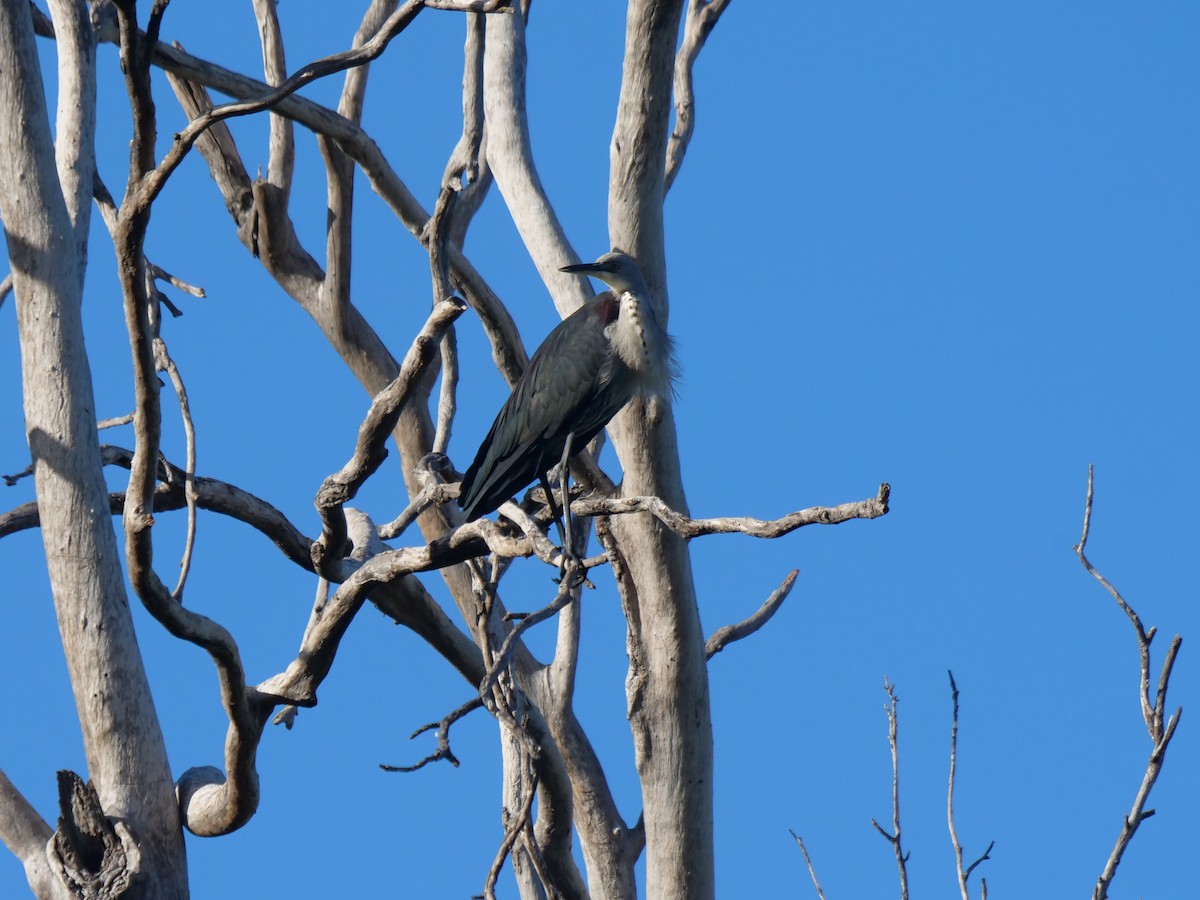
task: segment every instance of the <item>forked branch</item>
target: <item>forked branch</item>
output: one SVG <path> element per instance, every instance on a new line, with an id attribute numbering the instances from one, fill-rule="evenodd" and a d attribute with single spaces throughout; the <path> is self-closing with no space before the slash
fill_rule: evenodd
<path id="1" fill-rule="evenodd" d="M 1163 766 L 1166 752 L 1182 713 L 1182 707 L 1178 707 L 1168 720 L 1164 718 L 1170 676 L 1183 639 L 1176 634 L 1166 653 L 1153 697 L 1151 693 L 1151 668 L 1150 649 L 1156 628 L 1145 629 L 1138 615 L 1117 590 L 1092 565 L 1085 555 L 1085 547 L 1089 536 L 1093 498 L 1093 466 L 1089 467 L 1084 519 L 1080 542 L 1074 549 L 1082 565 L 1114 599 L 1133 625 L 1140 658 L 1140 686 L 1139 695 L 1143 718 L 1152 746 L 1146 768 L 1129 814 L 1123 817 L 1121 830 L 1094 888 L 1092 900 L 1104 900 L 1124 854 L 1142 822 L 1154 814 L 1154 809 L 1146 809 L 1146 803 Z"/>
<path id="2" fill-rule="evenodd" d="M 959 693 L 952 672 L 947 671 L 951 687 L 953 710 L 951 736 L 947 804 L 947 813 L 948 825 L 955 856 L 957 877 L 962 900 L 969 900 L 968 887 L 967 883 L 970 875 L 982 862 L 990 858 L 990 852 L 996 842 L 991 842 L 981 856 L 964 868 L 963 863 L 963 848 L 958 838 L 954 818 L 954 808 L 953 803 L 956 775 L 959 705 L 958 701 Z M 982 890 L 986 899 L 986 882 L 983 882 Z"/>
<path id="3" fill-rule="evenodd" d="M 896 860 L 902 900 L 908 900 L 907 862 L 909 855 L 902 849 L 899 794 L 898 743 L 898 698 L 895 692 L 895 686 L 885 676 L 884 687 L 889 702 L 885 707 L 888 723 L 888 738 L 892 767 L 892 832 L 888 832 L 872 817 L 871 822 L 876 829 L 892 846 Z"/>

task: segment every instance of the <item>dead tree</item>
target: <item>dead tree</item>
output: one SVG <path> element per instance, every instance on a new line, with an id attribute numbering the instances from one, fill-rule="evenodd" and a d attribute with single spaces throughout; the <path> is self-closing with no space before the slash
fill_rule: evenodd
<path id="1" fill-rule="evenodd" d="M 507 859 L 524 896 L 634 897 L 634 863 L 645 853 L 648 896 L 700 900 L 713 895 L 712 744 L 706 660 L 767 621 L 791 588 L 794 572 L 753 617 L 704 637 L 688 549 L 693 537 L 733 531 L 771 538 L 802 527 L 885 515 L 889 488 L 859 502 L 800 511 L 770 522 L 744 518 L 697 520 L 688 516 L 670 401 L 633 401 L 608 428 L 622 474 L 602 471 L 593 453 L 579 460 L 577 476 L 589 489 L 571 503 L 576 520 L 592 523 L 602 552 L 575 567 L 542 611 L 511 616 L 501 594 L 508 560 L 532 555 L 557 568 L 543 496 L 504 506 L 500 520 L 463 524 L 454 504 L 458 476 L 444 454 L 454 413 L 457 364 L 454 321 L 468 310 L 481 321 L 499 370 L 511 385 L 529 359 L 512 315 L 462 249 L 472 215 L 494 182 L 560 315 L 588 300 L 580 281 L 557 271 L 577 259 L 534 167 L 524 96 L 526 6 L 498 0 L 372 0 L 349 49 L 291 70 L 273 0 L 254 0 L 264 68 L 262 79 L 221 68 L 168 43 L 168 2 L 49 0 L 49 19 L 22 0 L 0 1 L 0 195 L 23 358 L 25 412 L 37 500 L 0 516 L 0 535 L 39 526 L 87 753 L 87 780 L 62 772 L 58 828 L 44 821 L 8 780 L 0 776 L 0 837 L 23 862 L 36 895 L 183 897 L 189 892 L 181 829 L 216 838 L 245 825 L 259 806 L 258 746 L 268 722 L 314 704 L 350 621 L 368 600 L 428 642 L 468 683 L 477 696 L 439 723 L 439 759 L 453 759 L 449 732 L 457 718 L 482 705 L 497 719 L 504 764 L 503 839 L 482 887 L 489 896 Z M 350 460 L 314 489 L 322 533 L 309 537 L 263 499 L 197 471 L 184 379 L 165 342 L 162 283 L 187 288 L 145 257 L 153 204 L 192 150 L 203 156 L 241 240 L 285 294 L 304 310 L 373 400 Z M 609 241 L 639 259 L 664 323 L 669 313 L 662 207 L 693 132 L 692 66 L 728 0 L 630 0 L 607 204 Z M 369 63 L 419 28 L 425 13 L 461 16 L 466 28 L 462 137 L 450 158 L 433 213 L 423 209 L 362 123 Z M 215 512 L 262 531 L 319 585 L 297 656 L 260 684 L 248 683 L 235 634 L 204 613 L 204 597 L 182 599 L 190 568 L 196 519 Z M 628 623 L 628 712 L 642 797 L 641 815 L 622 814 L 572 705 L 580 632 L 578 593 L 585 569 L 610 568 Z M 172 775 L 138 648 L 123 580 L 127 576 L 137 598 L 168 633 L 207 652 L 216 667 L 227 727 L 223 760 Z M 354 304 L 349 278 L 355 172 L 361 173 L 431 259 L 430 313 L 420 332 L 395 353 Z M 93 200 L 112 236 L 136 397 L 133 448 L 101 446 L 79 314 L 85 262 L 108 249 L 86 246 Z M 115 43 L 131 111 L 130 162 L 119 201 L 109 192 L 93 164 L 98 41 Z M 324 162 L 330 214 L 322 262 L 302 244 L 290 216 L 297 126 L 315 138 Z M 409 494 L 406 508 L 365 515 L 346 506 L 382 464 L 391 438 Z M 186 509 L 189 533 L 180 577 L 169 585 L 154 554 L 156 518 L 171 509 Z M 251 114 L 271 117 L 266 171 L 251 178 L 226 121 Z M 150 84 L 165 77 L 190 121 L 157 156 L 158 114 Z M 34 45 L 35 33 L 54 41 L 60 73 L 55 144 Z M 162 456 L 163 387 L 177 398 L 189 444 L 185 460 Z M 521 640 L 526 629 L 556 615 L 558 647 L 549 663 L 537 659 Z M 343 72 L 336 110 L 300 97 L 299 87 Z M 448 587 L 454 609 L 442 609 L 417 576 L 436 571 Z M 109 494 L 104 467 L 128 471 L 122 489 Z M 113 516 L 124 530 L 124 568 L 119 558 Z M 209 90 L 234 99 L 215 104 Z"/>

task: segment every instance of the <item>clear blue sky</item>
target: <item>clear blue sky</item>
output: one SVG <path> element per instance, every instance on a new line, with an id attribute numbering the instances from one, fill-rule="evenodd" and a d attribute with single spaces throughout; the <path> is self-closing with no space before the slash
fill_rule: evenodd
<path id="1" fill-rule="evenodd" d="M 694 515 L 770 515 L 873 496 L 881 480 L 894 486 L 887 518 L 799 532 L 775 542 L 712 536 L 691 545 L 706 632 L 751 613 L 794 566 L 801 574 L 784 608 L 763 631 L 713 660 L 718 888 L 722 897 L 815 897 L 789 829 L 803 834 L 830 899 L 897 895 L 892 851 L 869 824 L 891 818 L 883 677 L 899 685 L 903 821 L 914 897 L 955 895 L 944 809 L 950 710 L 947 668 L 961 688 L 957 825 L 969 859 L 997 841 L 981 869 L 993 896 L 1058 897 L 1088 895 L 1140 781 L 1149 746 L 1137 705 L 1137 653 L 1129 622 L 1076 561 L 1088 463 L 1097 467 L 1091 558 L 1160 633 L 1154 672 L 1173 633 L 1185 635 L 1169 702 L 1187 707 L 1145 822 L 1114 883 L 1115 897 L 1179 898 L 1196 880 L 1200 618 L 1195 572 L 1200 482 L 1195 476 L 1200 195 L 1200 7 L 1186 3 L 733 3 L 697 65 L 697 134 L 666 207 L 672 319 L 684 374 L 676 409 L 687 494 Z M 406 735 L 467 699 L 471 689 L 417 639 L 366 608 L 352 628 L 319 700 L 291 732 L 269 729 L 260 748 L 261 810 L 234 836 L 188 842 L 194 897 L 466 897 L 479 891 L 501 835 L 495 723 L 477 713 L 452 733 L 461 766 L 385 775 L 377 763 L 413 763 L 433 747 Z M 253 490 L 315 535 L 314 489 L 347 458 L 367 400 L 307 319 L 245 252 L 197 157 L 185 166 L 155 209 L 148 252 L 157 264 L 208 289 L 207 300 L 172 297 L 187 313 L 164 332 L 188 385 L 200 435 L 200 472 Z M 619 4 L 534 4 L 529 41 L 531 123 L 540 173 L 579 254 L 592 258 L 606 249 L 605 190 L 624 26 Z M 84 765 L 36 533 L 0 541 L 8 591 L 0 610 L 0 766 L 52 822 L 55 769 Z M 459 132 L 462 19 L 427 11 L 372 69 L 365 126 L 428 207 Z M 315 585 L 248 528 L 204 515 L 187 601 L 234 631 L 252 682 L 278 672 L 295 653 Z M 362 181 L 357 194 L 353 297 L 398 356 L 428 309 L 428 274 L 421 250 Z M 640 810 L 624 707 L 625 631 L 609 576 L 587 595 L 579 708 L 630 822 Z M 208 657 L 167 637 L 139 608 L 134 611 L 175 769 L 219 764 L 225 726 Z M 493 190 L 468 239 L 468 253 L 513 311 L 531 350 L 554 323 L 554 311 Z M 85 305 L 100 417 L 130 411 L 128 360 L 110 243 L 96 230 Z M 194 53 L 249 71 L 260 58 L 249 3 L 174 3 L 162 31 Z M 465 367 L 452 455 L 465 467 L 505 393 L 470 314 L 458 325 Z M 291 66 L 346 46 L 356 24 L 323 2 L 281 3 Z M 13 303 L 0 310 L 0 472 L 26 465 Z M 101 173 L 115 193 L 124 185 L 129 122 L 114 47 L 102 47 Z M 318 154 L 302 132 L 294 214 L 303 243 L 321 259 L 326 204 Z M 357 503 L 384 521 L 403 505 L 396 466 L 387 464 Z M 539 608 L 553 593 L 544 570 L 528 565 L 507 588 L 510 608 Z M 172 581 L 183 517 L 161 516 L 157 563 Z M 266 167 L 263 120 L 234 126 L 247 168 Z M 183 122 L 159 74 L 160 152 Z M 21 895 L 23 871 L 0 855 L 0 896 Z M 29 483 L 0 491 L 5 509 L 32 497 Z M 182 460 L 178 421 L 168 420 L 165 450 Z M 531 641 L 542 652 L 552 645 L 548 624 Z M 336 84 L 307 92 L 328 102 Z M 128 446 L 127 428 L 105 436 Z"/>

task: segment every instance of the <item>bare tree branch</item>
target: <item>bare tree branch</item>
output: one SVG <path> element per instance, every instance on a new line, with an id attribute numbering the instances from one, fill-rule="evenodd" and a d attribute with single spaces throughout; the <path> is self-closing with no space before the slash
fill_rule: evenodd
<path id="1" fill-rule="evenodd" d="M 509 16 L 488 18 L 484 64 L 487 156 L 498 186 L 524 245 L 554 299 L 561 317 L 570 314 L 592 295 L 586 280 L 559 271 L 561 267 L 579 261 L 545 192 L 534 162 L 528 124 L 525 93 L 526 73 L 525 20 L 519 12 Z"/>
<path id="2" fill-rule="evenodd" d="M 184 553 L 181 560 L 179 578 L 171 596 L 177 602 L 182 602 L 183 591 L 189 572 L 194 549 L 197 523 L 197 502 L 195 486 L 196 456 L 196 435 L 186 390 L 177 366 L 169 354 L 165 342 L 159 337 L 154 340 L 154 349 L 159 369 L 167 373 L 177 396 L 185 434 L 186 454 L 183 487 L 187 513 L 187 528 Z"/>
<path id="3" fill-rule="evenodd" d="M 413 235 L 422 240 L 430 217 L 396 173 L 375 142 L 360 127 L 329 109 L 292 94 L 272 108 L 272 113 L 284 115 L 319 134 L 330 136 L 357 162 L 374 188 Z M 493 359 L 510 385 L 514 384 L 529 359 L 515 325 L 504 305 L 461 252 L 452 246 L 449 251 L 452 280 L 478 315 L 492 346 Z M 164 68 L 189 117 L 197 119 L 213 107 L 204 92 L 184 82 L 206 86 L 243 99 L 262 97 L 272 87 L 184 53 L 181 48 L 157 45 L 153 62 Z M 207 133 L 198 140 L 198 147 L 206 157 L 229 210 L 237 222 L 239 239 L 259 256 L 256 221 L 266 199 L 275 195 L 252 187 L 226 129 L 219 122 L 209 131 L 224 136 L 206 153 Z M 268 266 L 268 272 L 311 313 L 316 298 L 315 283 L 310 295 L 298 290 L 305 280 L 298 282 L 292 266 Z M 306 253 L 299 260 L 309 280 L 324 276 Z M 280 252 L 295 253 L 294 232 L 291 241 L 282 242 Z M 389 379 L 381 376 L 376 391 Z M 357 360 L 347 358 L 353 369 Z"/>
<path id="4" fill-rule="evenodd" d="M 799 846 L 802 853 L 812 881 L 816 890 L 819 900 L 825 900 L 825 896 L 818 880 L 811 860 L 802 838 L 792 830 L 791 833 Z"/>
<path id="5" fill-rule="evenodd" d="M 382 54 L 391 40 L 407 27 L 427 4 L 421 0 L 410 0 L 387 19 L 371 39 L 359 46 L 309 63 L 298 70 L 278 87 L 257 99 L 233 102 L 213 109 L 193 121 L 177 134 L 170 150 L 150 175 L 152 159 L 143 158 L 144 170 L 149 176 L 140 187 L 139 203 L 147 205 L 153 201 L 201 134 L 214 123 L 233 117 L 242 116 L 273 108 L 282 100 L 313 81 L 371 61 Z M 442 9 L 464 8 L 441 4 Z M 156 41 L 147 41 L 148 46 L 153 47 Z M 486 11 L 494 11 L 494 5 Z M 147 51 L 147 66 L 150 55 Z"/>
<path id="6" fill-rule="evenodd" d="M 525 801 L 515 815 L 510 814 L 506 815 L 505 834 L 485 881 L 482 897 L 488 900 L 496 900 L 495 887 L 504 863 L 530 817 L 533 802 L 536 796 L 536 779 L 528 791 Z"/>
<path id="7" fill-rule="evenodd" d="M 392 772 L 414 772 L 433 762 L 444 759 L 455 768 L 459 767 L 459 762 L 450 749 L 449 738 L 449 728 L 460 719 L 471 712 L 484 706 L 482 698 L 476 695 L 444 717 L 440 721 L 426 724 L 412 733 L 410 740 L 436 727 L 438 744 L 437 750 L 414 765 L 408 766 L 379 765 L 382 770 Z"/>
<path id="8" fill-rule="evenodd" d="M 571 503 L 572 514 L 581 516 L 618 515 L 640 512 L 649 512 L 678 536 L 686 539 L 718 533 L 740 533 L 764 539 L 776 538 L 802 527 L 815 524 L 833 525 L 854 519 L 872 519 L 887 514 L 890 485 L 882 484 L 876 498 L 843 504 L 835 507 L 815 507 L 798 511 L 774 520 L 763 520 L 747 517 L 726 517 L 706 519 L 693 519 L 668 507 L 661 498 L 650 496 L 635 496 L 607 499 L 583 499 Z"/>
<path id="9" fill-rule="evenodd" d="M 958 839 L 954 819 L 953 801 L 956 773 L 958 720 L 959 708 L 958 699 L 959 693 L 952 672 L 948 672 L 952 694 L 953 711 L 951 736 L 947 804 L 947 813 L 948 825 L 955 856 L 958 883 L 962 900 L 970 900 L 967 883 L 969 876 L 980 863 L 990 858 L 989 854 L 996 842 L 992 841 L 982 855 L 964 869 L 963 864 L 963 849 Z"/>
<path id="10" fill-rule="evenodd" d="M 507 662 L 515 642 L 530 628 L 548 619 L 574 600 L 578 599 L 582 576 L 581 564 L 576 560 L 569 560 L 553 601 L 543 608 L 525 616 L 512 628 L 495 654 L 494 661 L 490 664 L 488 672 L 480 686 L 480 695 L 488 694 Z"/>
<path id="11" fill-rule="evenodd" d="M 888 703 L 885 707 L 888 723 L 888 740 L 890 751 L 893 775 L 892 780 L 892 829 L 890 833 L 880 826 L 873 817 L 870 822 L 876 829 L 892 846 L 896 860 L 902 900 L 908 900 L 908 882 L 906 865 L 909 855 L 902 849 L 899 794 L 898 739 L 898 698 L 895 692 L 895 686 L 885 676 L 884 687 L 888 697 Z"/>
<path id="12" fill-rule="evenodd" d="M 1105 900 L 1122 858 L 1142 822 L 1154 814 L 1154 809 L 1146 810 L 1146 803 L 1164 764 L 1166 752 L 1182 713 L 1180 706 L 1169 719 L 1164 719 L 1167 693 L 1170 677 L 1182 640 L 1178 634 L 1174 637 L 1164 658 L 1154 697 L 1150 696 L 1151 672 L 1150 646 L 1157 629 L 1152 627 L 1147 632 L 1137 614 L 1118 591 L 1094 568 L 1085 555 L 1085 547 L 1089 536 L 1093 498 L 1093 466 L 1089 468 L 1083 527 L 1080 542 L 1074 549 L 1082 565 L 1114 599 L 1133 625 L 1138 646 L 1140 663 L 1140 680 L 1139 697 L 1143 718 L 1152 746 L 1146 769 L 1129 814 L 1123 817 L 1120 833 L 1093 891 L 1093 900 Z"/>
<path id="13" fill-rule="evenodd" d="M 463 102 L 463 131 L 447 162 L 433 216 L 429 220 L 425 241 L 429 255 L 435 302 L 448 298 L 453 293 L 447 248 L 451 246 L 461 251 L 469 222 L 481 204 L 491 182 L 484 149 L 484 128 L 482 82 L 485 24 L 485 17 L 471 14 L 467 19 L 467 38 L 464 49 Z M 449 328 L 441 341 L 441 377 L 436 428 L 432 448 L 434 453 L 443 454 L 447 452 L 457 405 L 458 359 L 455 329 Z"/>
<path id="14" fill-rule="evenodd" d="M 8 849 L 24 866 L 31 887 L 41 896 L 53 896 L 53 886 L 57 881 L 50 870 L 44 851 L 54 831 L 12 783 L 4 772 L 0 769 L 0 839 Z"/>
<path id="15" fill-rule="evenodd" d="M 695 127 L 694 120 L 695 100 L 693 86 L 693 67 L 710 33 L 731 0 L 690 0 L 684 23 L 684 36 L 675 61 L 674 80 L 675 124 L 668 143 L 664 193 L 669 191 L 677 176 Z"/>
<path id="16" fill-rule="evenodd" d="M 267 181 L 279 192 L 280 204 L 286 208 L 291 189 L 294 166 L 294 136 L 291 120 L 274 112 L 270 116 L 270 130 L 267 175 Z M 262 45 L 264 77 L 267 83 L 273 87 L 281 86 L 287 79 L 284 45 L 277 12 L 277 0 L 252 0 Z"/>
<path id="17" fill-rule="evenodd" d="M 395 379 L 374 400 L 360 428 L 354 455 L 339 472 L 327 477 L 317 493 L 316 506 L 322 517 L 323 534 L 313 548 L 314 562 L 319 572 L 326 561 L 340 558 L 342 545 L 345 540 L 345 523 L 341 507 L 356 495 L 359 488 L 376 471 L 387 455 L 385 443 L 396 424 L 417 382 L 433 358 L 443 332 L 466 308 L 461 302 L 452 298 L 441 303 L 433 310 L 422 329 L 415 338 Z"/>
<path id="18" fill-rule="evenodd" d="M 238 648 L 231 634 L 216 622 L 179 604 L 154 571 L 152 531 L 161 428 L 161 414 L 152 322 L 153 304 L 146 287 L 143 247 L 153 192 L 148 195 L 140 189 L 154 164 L 155 111 L 149 84 L 150 40 L 163 7 L 154 7 L 146 37 L 137 30 L 134 0 L 117 0 L 122 59 L 134 120 L 129 186 L 120 208 L 114 238 L 133 362 L 136 449 L 132 461 L 124 512 L 128 578 L 145 607 L 172 635 L 200 646 L 210 654 L 217 668 L 222 704 L 230 721 L 224 752 L 228 780 L 208 769 L 186 772 L 179 785 L 182 818 L 189 829 L 200 835 L 222 834 L 240 828 L 253 814 L 258 804 L 258 780 L 254 765 L 257 742 L 273 703 L 262 701 L 247 689 Z"/>
<path id="19" fill-rule="evenodd" d="M 173 896 L 186 893 L 182 836 L 179 830 L 169 765 L 129 611 L 113 527 L 107 513 L 94 411 L 95 404 L 80 315 L 84 262 L 78 239 L 92 189 L 71 185 L 69 203 L 60 182 L 28 4 L 0 2 L 0 55 L 5 67 L 0 92 L 0 208 L 14 282 L 23 382 L 40 386 L 24 395 L 26 434 L 35 466 L 35 489 L 41 509 L 47 568 L 68 670 L 81 719 L 83 747 L 100 809 L 138 833 L 145 892 Z M 69 133 L 58 134 L 62 160 L 91 170 L 91 140 L 85 146 Z M 62 103 L 87 103 L 84 71 L 59 87 L 82 92 Z M 73 29 L 86 28 L 83 5 L 78 2 L 68 10 Z M 137 736 L 130 745 L 115 746 L 109 739 L 112 734 Z M 79 128 L 91 114 L 65 116 Z M 65 40 L 74 40 L 65 19 L 58 24 Z M 48 331 L 38 323 L 54 322 Z M 87 53 L 76 57 L 84 65 Z"/>
<path id="20" fill-rule="evenodd" d="M 798 575 L 798 570 L 793 569 L 785 578 L 782 584 L 773 592 L 756 612 L 741 622 L 721 627 L 710 636 L 706 643 L 706 658 L 710 659 L 725 648 L 729 644 L 747 637 L 756 632 L 772 618 L 790 592 Z"/>
<path id="21" fill-rule="evenodd" d="M 57 54 L 59 91 L 56 127 L 56 157 L 58 178 L 73 226 L 76 254 L 82 265 L 87 261 L 87 245 L 95 168 L 94 155 L 96 104 L 96 42 L 86 4 L 77 0 L 49 0 L 48 5 L 59 37 Z"/>

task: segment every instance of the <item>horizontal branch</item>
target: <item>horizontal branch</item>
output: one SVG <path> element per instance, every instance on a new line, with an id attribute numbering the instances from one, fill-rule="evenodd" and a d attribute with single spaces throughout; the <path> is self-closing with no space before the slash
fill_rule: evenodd
<path id="1" fill-rule="evenodd" d="M 265 501 L 231 484 L 215 479 L 197 476 L 192 480 L 198 508 L 226 515 L 251 526 L 266 536 L 294 563 L 312 572 L 310 553 L 312 541 L 297 529 L 284 514 Z M 158 476 L 160 483 L 155 492 L 155 512 L 183 509 L 186 503 L 184 470 L 160 458 Z M 29 502 L 0 515 L 0 537 L 39 526 L 40 519 L 36 502 Z M 101 449 L 103 464 L 129 469 L 134 453 L 125 448 L 105 444 Z M 125 492 L 111 492 L 109 496 L 110 513 L 114 515 L 124 514 Z"/>
<path id="2" fill-rule="evenodd" d="M 651 496 L 599 499 L 585 498 L 571 503 L 572 514 L 586 516 L 615 515 L 642 512 L 650 512 L 673 532 L 686 539 L 717 533 L 740 533 L 764 539 L 773 539 L 805 526 L 816 524 L 832 525 L 855 519 L 873 519 L 887 514 L 891 486 L 885 483 L 880 485 L 877 497 L 830 507 L 812 507 L 794 512 L 775 520 L 763 520 L 750 517 L 724 517 L 704 519 L 692 519 L 673 510 L 659 498 Z"/>

